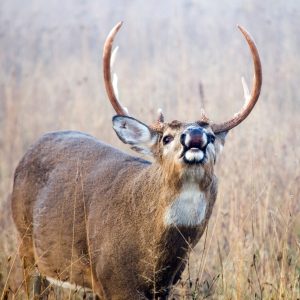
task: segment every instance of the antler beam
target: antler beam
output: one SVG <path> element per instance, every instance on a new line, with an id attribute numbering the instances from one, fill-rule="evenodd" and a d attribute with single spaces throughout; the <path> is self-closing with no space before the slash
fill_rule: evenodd
<path id="1" fill-rule="evenodd" d="M 113 29 L 110 32 L 105 42 L 103 50 L 103 69 L 104 81 L 107 94 L 110 101 L 117 114 L 122 115 L 128 115 L 128 113 L 127 109 L 123 106 L 121 104 L 118 99 L 117 94 L 117 93 L 114 88 L 114 84 L 112 83 L 111 72 L 112 59 L 110 58 L 114 56 L 114 52 L 112 56 L 112 48 L 114 39 L 116 35 L 123 23 L 124 22 L 119 22 L 119 23 L 115 25 Z M 116 87 L 117 82 L 117 78 L 115 74 L 114 73 L 115 81 L 114 79 L 115 87 Z"/>
<path id="2" fill-rule="evenodd" d="M 112 48 L 114 39 L 119 30 L 123 23 L 124 22 L 120 22 L 115 25 L 108 35 L 104 44 L 103 55 L 103 69 L 104 81 L 107 94 L 110 101 L 113 107 L 117 114 L 127 116 L 129 115 L 126 107 L 122 106 L 120 102 L 118 97 L 117 84 L 117 77 L 114 73 L 113 82 L 111 76 L 111 68 L 115 58 L 117 47 L 112 53 Z M 161 131 L 163 127 L 164 121 L 164 117 L 160 108 L 158 114 L 158 119 L 154 123 L 149 126 L 152 130 L 157 131 Z"/>
<path id="3" fill-rule="evenodd" d="M 256 103 L 259 97 L 261 89 L 262 81 L 262 69 L 259 54 L 254 41 L 250 34 L 242 27 L 238 26 L 239 30 L 241 31 L 245 38 L 249 46 L 251 52 L 254 65 L 254 77 L 252 90 L 250 94 L 244 78 L 242 78 L 243 90 L 244 88 L 245 103 L 241 110 L 237 113 L 229 120 L 225 122 L 218 124 L 213 123 L 211 126 L 214 132 L 217 133 L 227 131 L 235 127 L 240 124 L 244 120 L 245 120 L 252 110 Z"/>

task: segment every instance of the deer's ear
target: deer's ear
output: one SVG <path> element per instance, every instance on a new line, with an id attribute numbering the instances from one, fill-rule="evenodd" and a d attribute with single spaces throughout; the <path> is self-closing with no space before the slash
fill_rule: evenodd
<path id="1" fill-rule="evenodd" d="M 152 154 L 151 148 L 156 142 L 159 136 L 147 126 L 143 123 L 131 117 L 118 115 L 113 117 L 112 121 L 113 123 L 113 128 L 120 139 L 123 143 L 127 144 L 132 145 L 132 149 L 138 152 L 145 154 Z"/>
<path id="2" fill-rule="evenodd" d="M 225 140 L 228 133 L 228 131 L 224 131 L 226 132 L 223 132 L 215 134 L 216 139 L 215 142 L 215 147 L 217 156 L 221 153 L 225 144 Z"/>

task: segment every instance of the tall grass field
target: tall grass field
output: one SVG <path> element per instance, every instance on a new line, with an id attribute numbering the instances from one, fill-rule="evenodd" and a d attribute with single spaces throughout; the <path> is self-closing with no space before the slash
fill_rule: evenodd
<path id="1" fill-rule="evenodd" d="M 120 20 L 125 21 L 114 44 L 120 47 L 114 68 L 118 75 L 120 98 L 131 114 L 145 123 L 155 121 L 157 108 L 163 108 L 166 120 L 194 121 L 200 118 L 200 112 L 203 107 L 212 120 L 221 122 L 229 118 L 242 107 L 244 100 L 240 77 L 244 76 L 251 88 L 253 73 L 251 56 L 247 44 L 235 24 L 243 25 L 254 37 L 261 57 L 263 72 L 263 85 L 261 95 L 252 113 L 242 124 L 230 132 L 216 170 L 219 181 L 219 193 L 208 227 L 199 243 L 192 251 L 182 279 L 174 288 L 170 299 L 300 299 L 300 38 L 300 5 L 298 0 L 275 1 L 245 0 L 203 1 L 189 0 L 144 1 L 140 0 L 40 1 L 2 0 L 0 6 L 0 299 L 27 299 L 23 287 L 23 271 L 17 254 L 20 243 L 12 221 L 9 199 L 12 188 L 14 170 L 25 151 L 44 133 L 57 130 L 72 129 L 87 132 L 108 143 L 127 152 L 131 151 L 119 141 L 112 128 L 111 119 L 114 113 L 104 90 L 102 74 L 102 47 L 108 31 Z M 49 299 L 79 299 L 86 297 L 79 291 L 71 291 L 49 286 Z"/>

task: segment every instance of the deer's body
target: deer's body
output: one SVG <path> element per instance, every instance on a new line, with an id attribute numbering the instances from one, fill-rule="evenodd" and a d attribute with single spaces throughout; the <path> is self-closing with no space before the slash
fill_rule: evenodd
<path id="1" fill-rule="evenodd" d="M 205 187 L 201 183 L 189 182 L 190 177 L 169 182 L 159 165 L 131 156 L 98 141 L 89 135 L 71 131 L 50 133 L 44 136 L 29 150 L 20 163 L 16 171 L 13 205 L 14 219 L 21 236 L 27 236 L 26 250 L 23 255 L 27 260 L 36 262 L 41 273 L 48 277 L 65 281 L 89 288 L 100 283 L 98 290 L 103 288 L 105 295 L 109 298 L 118 295 L 118 299 L 134 299 L 155 288 L 156 294 L 166 294 L 166 289 L 181 273 L 187 251 L 197 242 L 202 234 L 211 212 L 216 195 L 216 181 L 214 177 L 208 178 Z M 182 208 L 173 214 L 173 219 L 167 216 L 173 203 L 180 198 L 181 192 L 187 184 L 198 186 L 193 193 L 198 200 L 186 205 L 193 205 L 195 215 L 189 217 L 193 224 L 180 224 Z M 31 248 L 32 257 L 28 257 L 28 247 Z M 130 289 L 126 298 L 123 292 Z M 205 200 L 205 206 L 197 207 Z M 69 164 L 64 163 L 67 155 Z"/>
<path id="2" fill-rule="evenodd" d="M 118 115 L 113 117 L 113 127 L 119 138 L 137 152 L 152 156 L 153 163 L 131 156 L 98 141 L 91 136 L 78 132 L 57 132 L 46 134 L 26 153 L 16 169 L 12 198 L 13 217 L 21 239 L 20 254 L 24 265 L 25 283 L 29 283 L 30 274 L 35 268 L 52 283 L 65 282 L 91 289 L 103 299 L 167 299 L 171 285 L 176 283 L 184 269 L 188 252 L 198 242 L 208 222 L 217 194 L 217 182 L 214 172 L 214 166 L 228 131 L 239 124 L 248 116 L 258 99 L 262 80 L 260 62 L 256 46 L 246 31 L 240 28 L 248 43 L 254 60 L 255 76 L 251 96 L 243 81 L 246 102 L 241 111 L 228 121 L 220 124 L 212 123 L 204 114 L 199 121 L 191 123 L 175 121 L 166 124 L 160 111 L 158 121 L 149 126 L 129 116 L 127 110 L 119 102 L 112 83 L 110 74 L 112 42 L 122 23 L 120 23 L 113 28 L 105 43 L 103 64 L 106 89 L 110 100 Z"/>

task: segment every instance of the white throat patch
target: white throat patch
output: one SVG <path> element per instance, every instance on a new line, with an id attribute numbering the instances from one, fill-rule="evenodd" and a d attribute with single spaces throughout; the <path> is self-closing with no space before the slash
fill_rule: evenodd
<path id="1" fill-rule="evenodd" d="M 164 221 L 165 225 L 188 226 L 193 226 L 200 225 L 205 218 L 206 210 L 207 202 L 206 204 L 205 194 L 199 189 L 199 185 L 195 183 L 187 183 L 183 185 L 181 192 L 177 198 L 170 205 L 166 210 L 164 216 Z"/>

